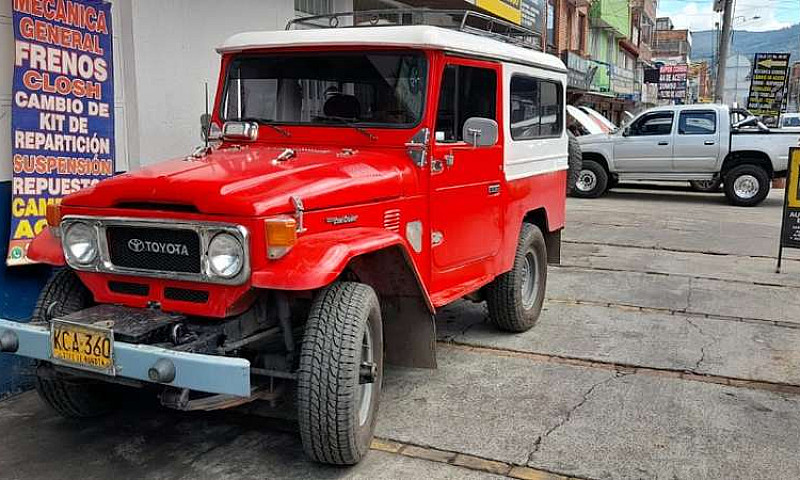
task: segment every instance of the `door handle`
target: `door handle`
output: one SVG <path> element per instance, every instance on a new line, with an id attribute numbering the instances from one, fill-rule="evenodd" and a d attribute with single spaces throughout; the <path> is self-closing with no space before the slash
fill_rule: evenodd
<path id="1" fill-rule="evenodd" d="M 658 145 L 661 146 L 665 146 L 669 145 L 669 142 L 665 141 L 662 141 L 658 142 Z"/>
<path id="2" fill-rule="evenodd" d="M 713 141 L 706 141 L 705 140 L 704 145 L 713 145 L 716 143 Z"/>

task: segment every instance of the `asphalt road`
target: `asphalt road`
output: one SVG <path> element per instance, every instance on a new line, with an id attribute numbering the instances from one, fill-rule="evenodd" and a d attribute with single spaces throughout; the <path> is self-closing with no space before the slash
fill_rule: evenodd
<path id="1" fill-rule="evenodd" d="M 241 411 L 206 414 L 181 414 L 161 409 L 146 399 L 131 396 L 124 411 L 102 420 L 80 423 L 66 421 L 47 410 L 31 392 L 0 403 L 0 478 L 7 479 L 296 479 L 306 478 L 401 479 L 565 479 L 796 479 L 800 477 L 800 258 L 800 252 L 788 250 L 783 274 L 774 273 L 782 196 L 774 191 L 762 206 L 748 209 L 728 206 L 721 196 L 655 188 L 620 189 L 598 200 L 569 200 L 562 266 L 550 269 L 547 304 L 539 325 L 520 336 L 500 333 L 487 324 L 484 306 L 463 301 L 439 313 L 439 370 L 391 369 L 387 374 L 374 449 L 358 467 L 343 469 L 314 465 L 304 459 L 294 424 Z"/>

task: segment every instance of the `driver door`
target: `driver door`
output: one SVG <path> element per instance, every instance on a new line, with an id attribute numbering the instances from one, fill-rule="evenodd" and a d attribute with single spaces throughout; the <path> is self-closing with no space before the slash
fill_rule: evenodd
<path id="1" fill-rule="evenodd" d="M 432 235 L 432 259 L 431 278 L 434 291 L 446 290 L 486 276 L 487 262 L 500 250 L 502 223 L 501 200 L 504 194 L 501 187 L 503 159 L 502 138 L 490 146 L 475 147 L 465 142 L 462 130 L 467 119 L 477 117 L 490 119 L 500 123 L 500 66 L 493 63 L 463 59 L 449 58 L 442 72 L 432 155 L 430 189 L 430 212 Z"/>
<path id="2" fill-rule="evenodd" d="M 672 168 L 674 111 L 657 111 L 644 114 L 632 123 L 626 130 L 627 134 L 623 135 L 614 145 L 614 164 L 618 172 L 670 172 Z"/>

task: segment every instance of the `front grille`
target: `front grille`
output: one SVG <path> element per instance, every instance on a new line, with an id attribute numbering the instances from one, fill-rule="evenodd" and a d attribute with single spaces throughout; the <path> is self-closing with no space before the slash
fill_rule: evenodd
<path id="1" fill-rule="evenodd" d="M 183 288 L 167 287 L 164 291 L 164 297 L 171 300 L 195 303 L 207 303 L 209 298 L 209 292 L 200 290 L 188 289 Z"/>
<path id="2" fill-rule="evenodd" d="M 200 273 L 201 269 L 200 239 L 197 233 L 191 230 L 147 227 L 115 226 L 108 226 L 107 231 L 107 237 L 110 261 L 114 266 L 142 270 L 187 273 Z"/>
<path id="3" fill-rule="evenodd" d="M 110 290 L 115 293 L 128 295 L 143 296 L 147 296 L 149 293 L 149 286 L 145 284 L 134 283 L 130 282 L 110 281 L 108 284 Z"/>

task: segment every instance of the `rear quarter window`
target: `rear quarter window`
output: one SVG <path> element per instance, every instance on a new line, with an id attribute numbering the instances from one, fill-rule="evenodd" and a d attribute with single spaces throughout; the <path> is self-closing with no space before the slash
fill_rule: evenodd
<path id="1" fill-rule="evenodd" d="M 561 83 L 549 80 L 545 80 L 523 75 L 514 75 L 511 80 L 510 91 L 510 124 L 511 136 L 514 141 L 521 141 L 545 138 L 560 137 L 563 131 L 564 119 L 563 88 Z"/>

